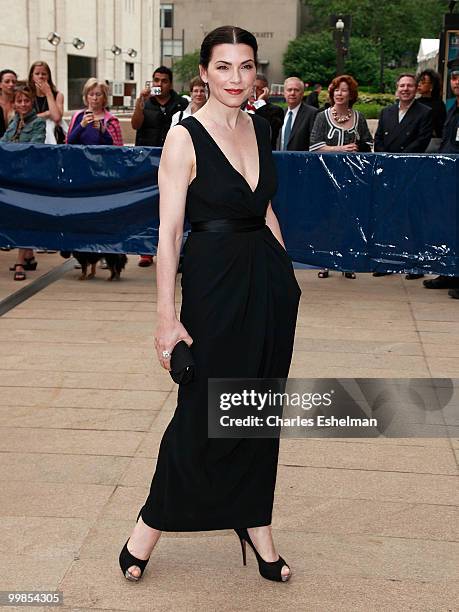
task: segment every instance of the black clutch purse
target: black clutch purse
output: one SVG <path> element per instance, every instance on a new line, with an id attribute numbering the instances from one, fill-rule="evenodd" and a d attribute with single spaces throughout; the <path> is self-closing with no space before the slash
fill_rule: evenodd
<path id="1" fill-rule="evenodd" d="M 195 371 L 195 366 L 191 351 L 188 345 L 182 340 L 176 344 L 171 354 L 170 364 L 171 366 L 170 374 L 174 382 L 178 384 L 187 384 L 193 380 Z"/>

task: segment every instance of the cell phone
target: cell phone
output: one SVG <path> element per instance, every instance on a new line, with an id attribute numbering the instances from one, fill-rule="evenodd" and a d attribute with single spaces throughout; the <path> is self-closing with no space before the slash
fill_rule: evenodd
<path id="1" fill-rule="evenodd" d="M 157 86 L 153 86 L 155 87 L 151 87 L 151 91 L 152 95 L 161 95 L 162 90 L 161 87 Z"/>

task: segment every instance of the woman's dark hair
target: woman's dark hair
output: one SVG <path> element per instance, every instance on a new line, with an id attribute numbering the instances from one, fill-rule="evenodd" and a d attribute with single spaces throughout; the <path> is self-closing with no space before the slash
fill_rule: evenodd
<path id="1" fill-rule="evenodd" d="M 36 91 L 36 87 L 33 78 L 33 73 L 35 68 L 39 66 L 44 67 L 47 72 L 48 76 L 48 83 L 54 95 L 56 96 L 58 92 L 56 87 L 52 79 L 51 72 L 49 65 L 44 61 L 39 60 L 33 63 L 30 68 L 28 78 L 29 87 Z"/>
<path id="2" fill-rule="evenodd" d="M 257 57 L 258 45 L 255 36 L 248 31 L 236 26 L 222 26 L 213 30 L 207 34 L 202 43 L 200 51 L 200 57 L 199 64 L 207 70 L 211 58 L 212 52 L 214 47 L 221 44 L 244 44 L 252 48 L 254 55 L 255 64 L 257 64 Z"/>
<path id="3" fill-rule="evenodd" d="M 426 76 L 429 78 L 432 84 L 432 90 L 431 95 L 432 99 L 441 99 L 441 79 L 439 73 L 432 69 L 425 69 L 416 76 L 416 84 L 418 85 L 421 80 Z"/>
<path id="4" fill-rule="evenodd" d="M 4 69 L 0 71 L 0 83 L 2 80 L 4 75 L 7 74 L 13 74 L 16 78 L 17 80 L 17 75 L 15 71 L 10 69 Z"/>

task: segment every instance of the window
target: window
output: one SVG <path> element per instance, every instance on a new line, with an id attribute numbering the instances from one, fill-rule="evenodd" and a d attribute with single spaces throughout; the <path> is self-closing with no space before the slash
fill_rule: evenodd
<path id="1" fill-rule="evenodd" d="M 125 80 L 127 81 L 131 81 L 135 80 L 134 73 L 134 63 L 130 62 L 126 62 L 125 65 Z"/>
<path id="2" fill-rule="evenodd" d="M 163 57 L 183 57 L 183 42 L 180 38 L 176 40 L 163 40 Z"/>
<path id="3" fill-rule="evenodd" d="M 160 4 L 160 28 L 173 28 L 173 4 Z"/>

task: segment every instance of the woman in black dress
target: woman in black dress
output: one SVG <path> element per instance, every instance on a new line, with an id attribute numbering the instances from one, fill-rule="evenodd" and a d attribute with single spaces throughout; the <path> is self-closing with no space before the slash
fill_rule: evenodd
<path id="1" fill-rule="evenodd" d="M 446 118 L 446 108 L 441 96 L 441 79 L 439 73 L 431 69 L 425 69 L 416 76 L 417 90 L 419 96 L 417 100 L 432 109 L 432 138 L 426 152 L 437 152 L 440 145 L 443 132 L 443 128 Z"/>
<path id="2" fill-rule="evenodd" d="M 246 542 L 254 549 L 262 576 L 271 580 L 287 581 L 291 570 L 275 550 L 270 528 L 278 455 L 278 439 L 210 439 L 207 434 L 207 378 L 285 378 L 289 372 L 300 291 L 270 201 L 276 190 L 276 173 L 271 151 L 269 124 L 260 117 L 242 112 L 240 106 L 252 90 L 256 74 L 257 43 L 253 35 L 237 27 L 225 26 L 207 34 L 201 48 L 200 69 L 202 78 L 209 88 L 209 99 L 205 106 L 170 130 L 163 150 L 159 174 L 161 224 L 159 236 L 157 274 L 158 296 L 158 325 L 155 342 L 161 365 L 170 370 L 170 353 L 178 341 L 183 340 L 191 347 L 196 369 L 195 379 L 187 385 L 180 385 L 177 409 L 162 439 L 150 492 L 129 540 L 120 554 L 120 566 L 127 579 L 138 580 L 162 531 L 197 531 L 235 528 L 244 552 Z M 175 282 L 185 214 L 193 226 L 185 246 L 182 277 L 182 306 L 179 321 L 175 311 Z"/>

